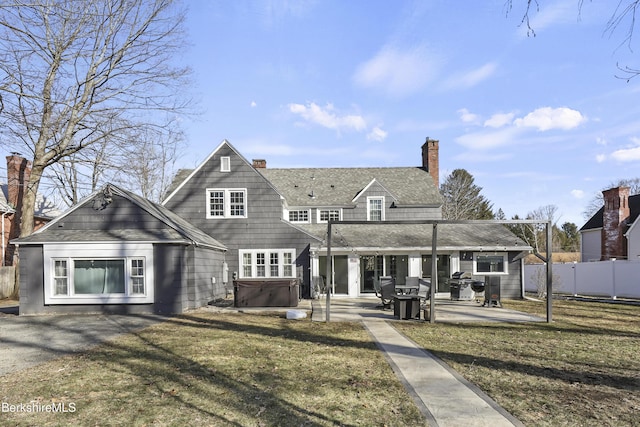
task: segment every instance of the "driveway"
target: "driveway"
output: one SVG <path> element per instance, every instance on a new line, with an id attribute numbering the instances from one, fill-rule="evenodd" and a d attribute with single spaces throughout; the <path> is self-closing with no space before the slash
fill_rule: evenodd
<path id="1" fill-rule="evenodd" d="M 82 315 L 17 316 L 17 307 L 5 306 L 0 308 L 0 376 L 27 368 L 64 355 L 80 352 L 122 334 L 132 332 L 166 320 L 166 317 L 150 315 Z"/>

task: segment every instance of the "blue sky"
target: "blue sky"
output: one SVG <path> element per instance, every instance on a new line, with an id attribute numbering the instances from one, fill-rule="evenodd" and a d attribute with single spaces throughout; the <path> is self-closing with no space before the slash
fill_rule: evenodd
<path id="1" fill-rule="evenodd" d="M 416 166 L 420 165 L 420 148 L 426 137 L 440 140 L 440 180 L 459 167 L 470 172 L 496 210 L 501 207 L 508 218 L 551 204 L 558 206 L 559 223 L 570 221 L 580 226 L 585 222 L 582 213 L 593 194 L 619 179 L 640 177 L 640 78 L 626 82 L 616 65 L 639 65 L 625 42 L 626 26 L 610 34 L 604 31 L 613 6 L 587 1 L 580 12 L 576 0 L 540 1 L 540 11 L 531 17 L 536 37 L 527 36 L 526 28 L 519 25 L 525 0 L 514 0 L 515 8 L 507 15 L 503 0 L 467 1 L 285 0 L 189 1 L 188 29 L 192 45 L 181 59 L 193 67 L 195 88 L 203 113 L 186 123 L 188 149 L 179 166 L 195 167 L 225 138 L 247 158 L 266 158 L 268 167 Z"/>

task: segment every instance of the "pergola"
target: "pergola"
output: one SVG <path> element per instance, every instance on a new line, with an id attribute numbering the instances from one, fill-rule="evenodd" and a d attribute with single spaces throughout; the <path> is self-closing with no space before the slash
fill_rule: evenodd
<path id="1" fill-rule="evenodd" d="M 515 224 L 544 224 L 546 233 L 546 256 L 536 253 L 534 254 L 546 264 L 546 312 L 547 323 L 552 322 L 552 226 L 551 221 L 531 220 L 418 220 L 396 221 L 337 221 L 329 220 L 327 224 L 327 259 L 331 258 L 331 246 L 332 226 L 339 225 L 370 225 L 374 224 L 382 227 L 386 225 L 432 225 L 432 255 L 434 260 L 437 259 L 437 232 L 439 224 L 472 224 L 476 225 Z M 437 263 L 433 261 L 432 265 L 430 295 L 429 316 L 430 323 L 435 323 L 435 292 L 438 283 L 437 272 Z M 330 318 L 331 292 L 327 289 L 326 296 L 326 322 L 330 322 Z M 326 271 L 326 278 L 332 277 L 332 263 L 327 262 Z"/>

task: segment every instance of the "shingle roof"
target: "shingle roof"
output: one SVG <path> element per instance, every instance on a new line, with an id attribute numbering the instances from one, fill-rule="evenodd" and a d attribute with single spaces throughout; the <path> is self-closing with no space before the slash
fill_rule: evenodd
<path id="1" fill-rule="evenodd" d="M 13 213 L 16 211 L 9 204 L 4 193 L 4 187 L 7 187 L 5 186 L 1 186 L 0 189 L 0 212 L 7 213 Z"/>
<path id="2" fill-rule="evenodd" d="M 369 248 L 373 250 L 383 248 L 431 248 L 433 226 L 429 224 L 398 224 L 385 222 L 368 224 L 338 224 L 332 225 L 332 246 L 344 248 Z M 439 223 L 437 234 L 437 249 L 492 250 L 531 250 L 530 246 L 525 242 L 517 237 L 502 224 L 453 224 Z M 327 224 L 300 225 L 300 227 L 325 240 L 327 229 Z"/>
<path id="3" fill-rule="evenodd" d="M 594 229 L 603 228 L 603 221 L 604 205 L 580 228 L 580 231 L 584 231 Z M 640 194 L 636 195 L 632 195 L 628 197 L 630 213 L 629 220 L 627 221 L 628 225 L 632 225 L 640 214 Z"/>
<path id="4" fill-rule="evenodd" d="M 47 225 L 29 236 L 13 241 L 20 244 L 35 244 L 58 241 L 63 242 L 110 241 L 117 241 L 121 240 L 130 241 L 191 242 L 203 246 L 226 250 L 224 245 L 168 209 L 126 190 L 120 188 L 109 183 L 103 189 L 93 194 Z M 125 198 L 135 204 L 154 217 L 166 224 L 170 228 L 149 230 L 139 229 L 130 229 L 122 230 L 117 228 L 106 230 L 71 230 L 55 227 L 55 225 L 80 206 L 91 203 L 97 194 L 106 190 L 110 191 L 114 194 Z"/>
<path id="5" fill-rule="evenodd" d="M 289 206 L 349 206 L 354 204 L 353 199 L 374 179 L 394 196 L 398 205 L 413 205 L 438 206 L 442 204 L 442 200 L 430 174 L 422 168 L 416 167 L 390 167 L 388 168 L 302 168 L 282 169 L 274 168 L 258 169 L 278 190 L 285 198 Z"/>

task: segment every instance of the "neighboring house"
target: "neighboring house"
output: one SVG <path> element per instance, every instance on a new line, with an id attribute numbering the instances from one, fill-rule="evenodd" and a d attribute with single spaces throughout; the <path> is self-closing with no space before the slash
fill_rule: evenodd
<path id="1" fill-rule="evenodd" d="M 585 224 L 580 230 L 581 240 L 581 258 L 582 262 L 616 259 L 629 259 L 637 260 L 640 256 L 640 227 L 639 223 L 640 209 L 640 195 L 629 196 L 630 187 L 617 187 L 603 191 L 603 205 Z"/>
<path id="2" fill-rule="evenodd" d="M 19 237 L 21 231 L 20 220 L 22 209 L 22 203 L 25 186 L 29 179 L 31 171 L 31 162 L 27 160 L 15 153 L 6 157 L 7 163 L 7 185 L 0 185 L 0 218 L 1 222 L 0 227 L 2 236 L 1 243 L 1 266 L 10 266 L 14 265 L 15 246 L 9 243 L 12 239 Z M 36 230 L 51 220 L 58 213 L 50 209 L 43 209 L 41 205 L 36 211 L 34 217 L 34 230 Z"/>
<path id="3" fill-rule="evenodd" d="M 327 262 L 326 234 L 328 220 L 353 220 L 371 222 L 363 225 L 337 225 L 333 227 L 331 260 L 333 277 L 328 281 L 334 293 L 352 297 L 374 294 L 374 279 L 384 275 L 393 276 L 402 284 L 407 276 L 429 277 L 431 273 L 432 251 L 432 224 L 383 224 L 390 221 L 441 219 L 442 200 L 438 190 L 438 141 L 428 139 L 422 147 L 422 165 L 418 167 L 268 169 L 265 160 L 247 161 L 228 141 L 223 141 L 196 170 L 182 172 L 163 205 L 221 241 L 229 248 L 226 260 L 234 276 L 240 279 L 298 277 L 302 282 L 303 296 L 312 296 L 312 279 L 325 275 Z M 532 249 L 500 224 L 443 224 L 438 225 L 437 253 L 439 282 L 438 292 L 445 295 L 449 292 L 447 280 L 455 271 L 469 271 L 476 277 L 495 276 L 501 278 L 502 297 L 512 298 L 523 297 L 522 253 Z"/>
<path id="4" fill-rule="evenodd" d="M 223 244 L 165 208 L 113 185 L 107 185 L 29 236 L 11 241 L 20 247 L 20 314 L 62 313 L 68 312 L 139 313 L 177 313 L 205 305 L 217 295 L 224 295 L 227 278 L 224 260 L 226 248 Z"/>

